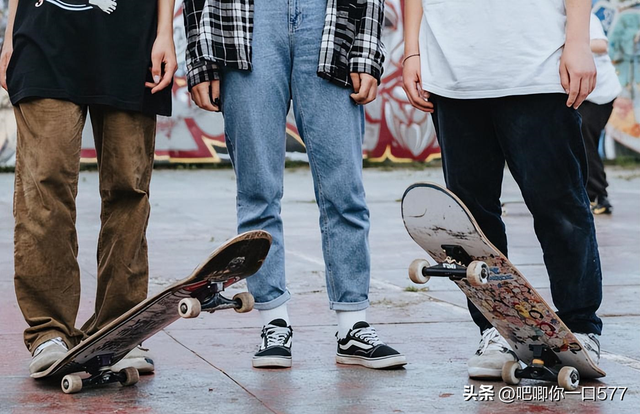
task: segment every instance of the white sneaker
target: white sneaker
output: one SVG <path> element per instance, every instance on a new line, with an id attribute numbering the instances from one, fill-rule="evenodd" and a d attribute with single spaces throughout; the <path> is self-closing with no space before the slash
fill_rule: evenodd
<path id="1" fill-rule="evenodd" d="M 29 370 L 31 374 L 44 371 L 56 362 L 64 357 L 68 351 L 68 347 L 61 337 L 56 337 L 40 344 L 34 351 L 32 360 L 29 366 Z"/>
<path id="2" fill-rule="evenodd" d="M 129 367 L 134 367 L 142 374 L 154 372 L 154 363 L 148 349 L 144 348 L 139 345 L 128 353 L 125 357 L 109 368 L 114 372 L 118 372 Z"/>
<path id="3" fill-rule="evenodd" d="M 598 335 L 591 333 L 588 334 L 584 333 L 574 333 L 576 337 L 583 346 L 584 350 L 588 352 L 587 353 L 593 362 L 597 365 L 599 364 L 600 356 L 600 345 Z"/>
<path id="4" fill-rule="evenodd" d="M 503 366 L 506 362 L 519 360 L 507 342 L 494 327 L 484 331 L 477 351 L 475 355 L 468 360 L 468 374 L 470 378 L 481 378 L 500 379 Z"/>

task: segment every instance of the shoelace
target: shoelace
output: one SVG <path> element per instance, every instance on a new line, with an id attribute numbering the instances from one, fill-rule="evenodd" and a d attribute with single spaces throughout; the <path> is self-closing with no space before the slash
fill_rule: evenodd
<path id="1" fill-rule="evenodd" d="M 288 328 L 280 327 L 272 325 L 267 325 L 263 330 L 262 337 L 266 339 L 266 344 L 265 348 L 273 346 L 282 346 L 286 341 L 290 333 L 290 329 Z"/>
<path id="2" fill-rule="evenodd" d="M 481 355 L 487 350 L 490 345 L 494 343 L 503 347 L 504 347 L 501 336 L 495 328 L 485 330 L 483 334 L 478 351 L 476 353 L 477 355 Z"/>
<path id="3" fill-rule="evenodd" d="M 361 339 L 371 345 L 376 346 L 384 343 L 379 339 L 374 327 L 365 327 L 363 328 L 359 328 L 353 331 L 352 334 L 355 337 Z"/>
<path id="4" fill-rule="evenodd" d="M 68 350 L 68 348 L 65 342 L 60 337 L 56 337 L 41 344 L 37 347 L 33 354 L 33 356 L 37 356 L 39 354 L 46 348 L 55 344 L 59 345 L 63 347 L 67 350 Z"/>

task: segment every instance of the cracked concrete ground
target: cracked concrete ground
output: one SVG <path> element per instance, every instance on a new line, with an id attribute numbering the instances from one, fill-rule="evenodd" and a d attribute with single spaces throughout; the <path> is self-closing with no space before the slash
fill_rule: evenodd
<path id="1" fill-rule="evenodd" d="M 380 169 L 365 169 L 365 182 L 372 220 L 371 234 L 372 272 L 370 320 L 387 342 L 404 352 L 410 364 L 400 371 L 377 371 L 335 365 L 335 317 L 328 308 L 317 214 L 309 169 L 299 168 L 286 170 L 283 210 L 287 251 L 288 286 L 294 295 L 289 307 L 294 328 L 294 365 L 292 370 L 254 370 L 249 361 L 259 341 L 260 318 L 256 312 L 242 315 L 227 311 L 203 315 L 194 320 L 179 320 L 147 342 L 156 360 L 156 374 L 143 377 L 136 386 L 125 388 L 116 385 L 87 389 L 76 395 L 62 395 L 57 381 L 34 381 L 28 377 L 29 355 L 22 342 L 23 321 L 13 293 L 12 198 L 13 174 L 0 174 L 0 393 L 0 413 L 77 413 L 108 412 L 137 413 L 199 413 L 222 412 L 255 413 L 386 413 L 464 412 L 635 413 L 640 405 L 640 259 L 640 169 L 609 169 L 611 200 L 615 208 L 614 215 L 596 218 L 604 276 L 604 300 L 599 313 L 605 323 L 602 367 L 609 375 L 600 381 L 585 381 L 579 395 L 567 395 L 560 401 L 541 401 L 534 394 L 552 390 L 550 385 L 526 380 L 517 388 L 515 402 L 507 403 L 511 391 L 501 382 L 478 382 L 467 379 L 466 360 L 475 350 L 479 335 L 466 310 L 464 295 L 448 280 L 431 280 L 427 287 L 411 285 L 406 272 L 411 260 L 427 256 L 408 236 L 401 221 L 399 201 L 406 187 L 417 181 L 443 181 L 440 169 L 384 171 Z M 148 232 L 151 270 L 150 291 L 155 292 L 186 275 L 217 246 L 235 234 L 235 184 L 232 170 L 156 170 L 152 183 L 152 215 Z M 91 315 L 96 285 L 95 247 L 99 226 L 99 198 L 96 172 L 82 172 L 78 200 L 78 229 L 83 293 L 78 325 Z M 543 296 L 549 299 L 548 281 L 529 213 L 522 203 L 507 204 L 507 223 L 511 258 Z M 502 200 L 519 201 L 521 197 L 514 182 L 507 174 Z M 482 401 L 482 396 L 465 401 L 465 390 L 477 392 L 485 385 L 493 387 L 493 400 Z M 591 401 L 594 392 L 606 393 L 607 401 Z"/>

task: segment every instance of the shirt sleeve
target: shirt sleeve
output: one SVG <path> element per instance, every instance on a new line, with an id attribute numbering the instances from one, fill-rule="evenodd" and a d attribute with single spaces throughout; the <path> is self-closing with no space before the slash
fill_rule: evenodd
<path id="1" fill-rule="evenodd" d="M 200 29 L 203 27 L 208 27 L 208 13 L 202 13 L 208 0 L 184 0 L 184 8 L 183 12 L 185 28 L 187 37 L 186 60 L 188 89 L 190 90 L 199 83 L 216 80 L 219 80 L 219 69 L 216 63 L 206 51 L 210 50 L 210 45 L 207 44 L 207 35 Z"/>
<path id="2" fill-rule="evenodd" d="M 595 14 L 591 13 L 590 28 L 590 39 L 593 40 L 601 39 L 608 40 L 607 36 L 605 35 L 603 27 L 601 22 L 599 18 Z"/>
<path id="3" fill-rule="evenodd" d="M 366 0 L 365 12 L 364 12 L 358 33 L 356 35 L 349 57 L 349 68 L 351 73 L 368 73 L 380 81 L 383 71 L 383 65 L 385 58 L 386 51 L 381 39 L 384 17 L 384 0 Z"/>

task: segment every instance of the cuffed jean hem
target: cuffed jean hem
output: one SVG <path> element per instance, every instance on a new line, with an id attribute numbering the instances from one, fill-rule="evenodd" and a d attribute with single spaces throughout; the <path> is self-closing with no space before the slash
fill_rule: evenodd
<path id="1" fill-rule="evenodd" d="M 568 322 L 570 323 L 564 322 L 567 326 L 574 334 L 578 333 L 602 335 L 602 324 L 598 325 L 593 323 L 585 322 L 580 322 L 576 323 Z"/>
<path id="2" fill-rule="evenodd" d="M 267 302 L 256 302 L 254 305 L 254 309 L 259 310 L 269 310 L 274 309 L 288 302 L 291 298 L 291 294 L 287 289 L 283 294 L 272 300 Z"/>
<path id="3" fill-rule="evenodd" d="M 370 305 L 369 300 L 358 302 L 334 302 L 330 301 L 330 309 L 336 311 L 358 311 L 367 309 Z"/>

